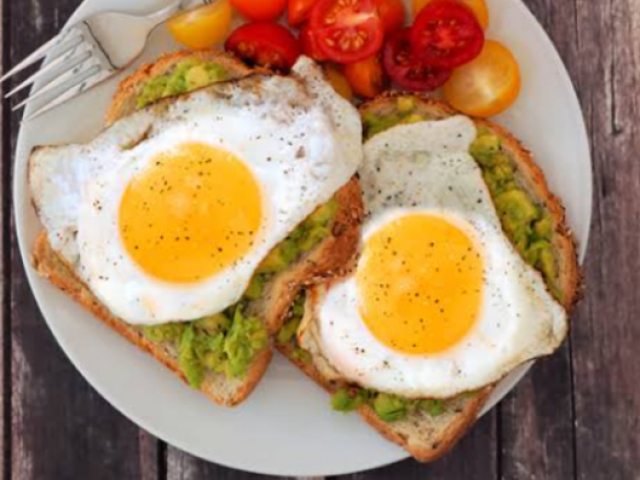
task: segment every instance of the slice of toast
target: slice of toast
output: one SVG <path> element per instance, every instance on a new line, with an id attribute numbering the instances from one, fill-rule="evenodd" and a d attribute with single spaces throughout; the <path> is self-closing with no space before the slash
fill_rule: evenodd
<path id="1" fill-rule="evenodd" d="M 354 253 L 358 243 L 362 208 L 360 187 L 357 179 L 353 178 L 334 195 L 338 208 L 333 220 L 331 233 L 312 249 L 301 257 L 287 270 L 274 276 L 264 287 L 262 297 L 250 303 L 247 308 L 249 314 L 259 316 L 271 334 L 277 331 L 292 299 L 293 292 L 297 292 L 303 284 L 311 283 L 314 279 L 340 271 Z M 38 273 L 49 280 L 105 323 L 137 346 L 148 352 L 186 381 L 185 377 L 179 366 L 177 349 L 174 343 L 153 341 L 144 334 L 142 329 L 113 316 L 76 275 L 71 267 L 51 246 L 44 231 L 35 242 L 32 261 Z M 181 62 L 195 57 L 206 61 L 220 64 L 225 72 L 225 80 L 238 79 L 257 72 L 230 55 L 216 51 L 179 52 L 163 56 L 153 64 L 142 66 L 121 84 L 114 97 L 106 119 L 108 126 L 137 110 L 137 100 L 146 82 L 160 75 L 168 74 Z M 207 372 L 199 389 L 219 405 L 233 406 L 241 403 L 253 391 L 266 369 L 272 356 L 272 348 L 268 347 L 258 353 L 242 379 L 231 379 L 220 373 Z"/>
<path id="2" fill-rule="evenodd" d="M 443 412 L 436 416 L 423 412 L 409 413 L 405 419 L 394 422 L 386 422 L 380 419 L 372 408 L 366 405 L 357 408 L 365 420 L 387 438 L 406 449 L 417 460 L 425 462 L 432 461 L 445 454 L 472 425 L 492 392 L 494 386 L 489 386 L 477 392 L 460 396 L 445 402 Z M 559 199 L 550 192 L 542 172 L 534 162 L 530 153 L 505 129 L 489 121 L 476 119 L 478 128 L 487 128 L 502 139 L 502 150 L 511 159 L 519 186 L 525 190 L 533 201 L 548 213 L 553 223 L 553 251 L 558 267 L 557 278 L 553 279 L 555 296 L 568 312 L 572 311 L 581 294 L 582 278 L 578 263 L 574 241 L 566 222 L 563 208 Z M 295 340 L 283 345 L 279 344 L 278 348 L 285 356 L 330 393 L 334 393 L 344 385 L 322 373 L 326 366 L 326 362 L 319 353 L 317 346 L 311 345 L 310 355 L 302 356 L 295 351 L 299 348 Z M 459 113 L 440 101 L 421 97 L 413 97 L 415 104 L 412 113 L 436 120 Z M 387 94 L 361 106 L 360 111 L 364 119 L 369 115 L 376 117 L 397 113 L 399 95 Z M 321 294 L 322 285 L 307 289 L 305 315 L 310 315 L 315 296 Z M 368 124 L 365 120 L 365 138 Z M 303 325 L 310 320 L 305 317 Z"/>

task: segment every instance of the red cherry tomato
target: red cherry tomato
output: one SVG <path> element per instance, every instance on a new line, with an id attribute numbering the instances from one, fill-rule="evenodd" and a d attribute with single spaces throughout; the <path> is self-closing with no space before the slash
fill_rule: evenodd
<path id="1" fill-rule="evenodd" d="M 291 68 L 300 54 L 300 47 L 296 39 L 289 30 L 279 24 L 264 22 L 253 22 L 241 26 L 231 33 L 225 44 L 225 49 L 234 53 L 241 58 L 257 65 L 283 70 Z"/>
<path id="2" fill-rule="evenodd" d="M 377 0 L 377 10 L 383 24 L 385 33 L 389 34 L 403 27 L 405 19 L 405 8 L 402 0 Z"/>
<path id="3" fill-rule="evenodd" d="M 394 83 L 401 87 L 411 91 L 425 92 L 433 90 L 441 86 L 448 80 L 451 75 L 450 70 L 436 68 L 413 57 L 410 46 L 410 28 L 405 28 L 394 33 L 386 42 L 383 53 L 383 64 L 387 73 Z"/>
<path id="4" fill-rule="evenodd" d="M 319 49 L 332 61 L 345 64 L 359 61 L 371 56 L 381 49 L 385 30 L 377 11 L 375 0 L 319 0 L 312 10 L 310 20 L 310 27 L 317 36 Z"/>
<path id="5" fill-rule="evenodd" d="M 436 0 L 426 5 L 419 13 L 411 29 L 410 39 L 412 51 L 415 57 L 435 67 L 451 69 L 469 62 L 479 55 L 484 43 L 484 32 L 473 11 L 461 2 L 453 0 Z"/>
<path id="6" fill-rule="evenodd" d="M 301 24 L 309 18 L 311 11 L 313 7 L 318 0 L 289 0 L 288 5 L 288 21 L 290 25 L 295 26 Z"/>
<path id="7" fill-rule="evenodd" d="M 300 30 L 299 39 L 301 49 L 303 54 L 317 61 L 325 61 L 329 59 L 320 50 L 318 46 L 318 40 L 317 36 L 310 28 L 308 24 L 304 24 Z"/>
<path id="8" fill-rule="evenodd" d="M 287 0 L 231 0 L 232 5 L 246 18 L 253 21 L 273 21 L 280 17 L 284 11 L 287 4 Z"/>

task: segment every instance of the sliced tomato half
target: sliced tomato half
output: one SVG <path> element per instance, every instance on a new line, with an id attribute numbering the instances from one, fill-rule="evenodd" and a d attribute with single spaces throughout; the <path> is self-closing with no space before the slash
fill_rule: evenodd
<path id="1" fill-rule="evenodd" d="M 344 64 L 357 62 L 373 55 L 381 49 L 384 37 L 384 28 L 374 0 L 320 0 L 312 9 L 310 20 L 310 27 L 318 39 L 318 46 L 327 58 L 335 62 Z"/>
<path id="2" fill-rule="evenodd" d="M 451 70 L 437 68 L 415 58 L 412 53 L 410 43 L 410 28 L 405 28 L 395 32 L 386 42 L 383 53 L 383 64 L 387 73 L 394 83 L 403 88 L 411 91 L 422 92 L 432 91 L 441 86 L 451 77 Z"/>
<path id="3" fill-rule="evenodd" d="M 411 29 L 411 49 L 415 57 L 435 67 L 452 69 L 469 62 L 479 55 L 484 43 L 484 32 L 472 10 L 461 2 L 454 0 L 435 0 L 425 6 L 418 15 Z"/>
<path id="4" fill-rule="evenodd" d="M 297 40 L 290 31 L 281 25 L 269 22 L 253 22 L 241 26 L 232 32 L 225 44 L 225 49 L 234 53 L 241 58 L 251 63 L 279 70 L 286 70 L 292 67 L 300 54 L 300 47 Z"/>

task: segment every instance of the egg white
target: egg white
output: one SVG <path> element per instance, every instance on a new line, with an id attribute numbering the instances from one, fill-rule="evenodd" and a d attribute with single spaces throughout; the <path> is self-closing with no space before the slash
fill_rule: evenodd
<path id="1" fill-rule="evenodd" d="M 449 119 L 397 126 L 375 136 L 365 144 L 365 159 L 360 171 L 368 217 L 363 228 L 363 242 L 383 226 L 403 215 L 418 213 L 440 216 L 457 226 L 472 239 L 483 259 L 483 289 L 481 306 L 476 323 L 459 343 L 439 353 L 422 355 L 409 355 L 390 349 L 374 337 L 360 316 L 358 289 L 354 275 L 331 286 L 314 306 L 314 324 L 301 330 L 301 344 L 317 343 L 322 355 L 340 377 L 368 388 L 409 397 L 445 398 L 480 388 L 498 380 L 519 364 L 555 350 L 567 333 L 567 314 L 547 290 L 542 276 L 523 260 L 505 236 L 479 167 L 467 152 L 476 134 L 473 121 L 458 115 Z"/>
<path id="2" fill-rule="evenodd" d="M 236 82 L 222 83 L 181 98 L 163 108 L 150 108 L 123 119 L 87 145 L 42 148 L 33 153 L 30 162 L 30 183 L 33 199 L 51 244 L 74 269 L 97 297 L 116 315 L 133 324 L 152 324 L 193 319 L 218 312 L 239 300 L 260 261 L 318 206 L 327 201 L 354 173 L 362 158 L 360 119 L 355 108 L 336 94 L 313 62 L 303 57 L 297 64 L 291 77 L 257 76 Z M 261 189 L 263 218 L 253 246 L 250 251 L 220 273 L 198 283 L 178 284 L 161 281 L 148 275 L 127 254 L 120 236 L 118 217 L 121 198 L 132 177 L 147 167 L 155 156 L 182 143 L 203 143 L 232 153 L 249 168 Z"/>

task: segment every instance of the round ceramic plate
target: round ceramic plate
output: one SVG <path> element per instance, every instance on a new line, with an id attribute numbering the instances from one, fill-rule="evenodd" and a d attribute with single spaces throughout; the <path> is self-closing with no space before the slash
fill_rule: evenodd
<path id="1" fill-rule="evenodd" d="M 51 330 L 70 359 L 94 387 L 122 413 L 161 439 L 199 457 L 234 468 L 273 475 L 318 476 L 344 474 L 376 467 L 405 458 L 406 452 L 382 438 L 355 415 L 343 415 L 332 411 L 328 396 L 282 358 L 275 358 L 266 376 L 249 400 L 234 410 L 214 406 L 201 394 L 188 388 L 163 366 L 110 330 L 35 273 L 28 260 L 34 239 L 41 228 L 30 203 L 25 183 L 28 154 L 34 145 L 87 141 L 99 132 L 103 124 L 103 114 L 121 76 L 24 125 L 19 135 L 15 167 L 14 204 L 19 243 L 33 292 Z M 489 0 L 492 21 L 487 37 L 500 40 L 511 48 L 521 64 L 523 83 L 522 94 L 514 106 L 497 120 L 509 128 L 532 151 L 546 174 L 552 189 L 561 196 L 567 209 L 568 219 L 584 255 L 589 230 L 591 207 L 591 166 L 587 139 L 581 111 L 569 77 L 553 45 L 535 19 L 520 0 Z M 168 2 L 161 0 L 86 0 L 74 15 L 75 19 L 97 11 L 112 10 L 146 13 Z M 141 61 L 150 61 L 159 54 L 176 48 L 161 27 L 154 33 Z M 510 390 L 526 371 L 525 366 L 503 381 L 491 399 L 489 409 Z"/>

